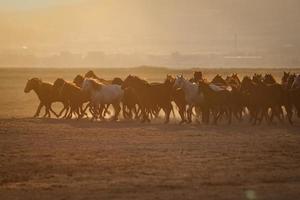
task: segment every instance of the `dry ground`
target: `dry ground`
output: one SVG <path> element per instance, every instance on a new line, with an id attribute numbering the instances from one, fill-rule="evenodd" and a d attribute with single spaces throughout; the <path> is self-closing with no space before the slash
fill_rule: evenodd
<path id="1" fill-rule="evenodd" d="M 212 126 L 196 125 L 185 125 L 181 126 L 174 124 L 164 125 L 158 122 L 143 125 L 136 122 L 92 122 L 86 121 L 24 118 L 18 119 L 0 119 L 0 199 L 50 199 L 197 199 L 295 199 L 300 199 L 300 129 L 298 125 L 292 127 L 288 125 L 257 126 L 253 127 L 245 123 L 241 124 Z"/>

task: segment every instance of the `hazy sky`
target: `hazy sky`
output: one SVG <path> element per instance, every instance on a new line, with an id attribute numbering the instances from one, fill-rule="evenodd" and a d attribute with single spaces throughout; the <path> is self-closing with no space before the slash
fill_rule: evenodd
<path id="1" fill-rule="evenodd" d="M 84 0 L 0 0 L 0 40 L 2 49 L 11 49 L 26 48 L 35 52 L 45 53 L 69 50 L 82 53 L 92 50 L 101 50 L 107 52 L 167 53 L 175 51 L 186 52 L 203 52 L 231 50 L 234 46 L 234 36 L 237 35 L 239 48 L 244 49 L 255 49 L 278 48 L 285 45 L 300 46 L 300 0 L 294 0 Z"/>

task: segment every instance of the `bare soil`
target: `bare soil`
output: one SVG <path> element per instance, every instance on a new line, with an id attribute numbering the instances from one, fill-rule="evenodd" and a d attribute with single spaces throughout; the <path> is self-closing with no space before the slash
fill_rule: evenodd
<path id="1" fill-rule="evenodd" d="M 150 124 L 141 124 L 137 122 L 124 121 L 116 122 L 91 122 L 87 120 L 71 120 L 16 118 L 1 118 L 0 123 L 0 199 L 31 199 L 139 199 L 270 199 L 295 200 L 300 198 L 300 125 L 291 126 L 287 124 L 252 126 L 245 122 L 241 124 L 212 126 L 198 125 L 178 125 L 173 122 L 167 126 L 159 122 L 154 122 Z"/>

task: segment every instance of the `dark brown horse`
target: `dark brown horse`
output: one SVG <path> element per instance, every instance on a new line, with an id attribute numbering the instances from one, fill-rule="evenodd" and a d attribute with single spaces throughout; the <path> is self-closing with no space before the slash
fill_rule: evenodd
<path id="1" fill-rule="evenodd" d="M 187 122 L 185 115 L 186 115 L 186 106 L 187 104 L 185 99 L 185 95 L 183 89 L 179 88 L 176 88 L 172 87 L 171 100 L 175 103 L 178 108 L 178 111 L 181 118 L 180 124 Z M 166 83 L 171 84 L 169 85 L 174 85 L 175 79 L 175 78 L 170 75 L 167 75 L 165 82 Z"/>
<path id="2" fill-rule="evenodd" d="M 143 80 L 136 76 L 133 76 L 129 75 L 124 81 L 122 88 L 124 89 L 129 87 L 134 89 L 136 93 L 141 111 L 142 118 L 142 122 L 146 121 L 150 122 L 149 115 L 149 111 L 154 110 L 158 107 L 162 109 L 165 113 L 165 123 L 169 123 L 169 116 L 172 109 L 171 98 L 171 92 L 172 86 L 165 83 L 163 83 L 149 84 L 147 81 Z"/>
<path id="3" fill-rule="evenodd" d="M 213 114 L 213 123 L 216 124 L 223 113 L 226 113 L 228 118 L 228 124 L 230 124 L 232 119 L 232 97 L 231 92 L 225 89 L 223 90 L 216 91 L 211 88 L 209 84 L 210 83 L 203 82 L 199 82 L 199 90 L 203 91 L 204 96 L 205 104 Z"/>
<path id="4" fill-rule="evenodd" d="M 52 110 L 51 105 L 54 102 L 60 101 L 58 94 L 53 90 L 53 85 L 50 83 L 43 82 L 41 79 L 37 78 L 33 78 L 29 80 L 28 80 L 24 90 L 25 93 L 29 93 L 32 90 L 36 93 L 40 101 L 36 112 L 34 115 L 34 117 L 38 117 L 40 113 L 42 107 L 45 106 L 45 113 L 43 117 L 51 117 L 50 111 L 51 112 L 56 116 L 58 115 Z"/>
<path id="5" fill-rule="evenodd" d="M 241 91 L 245 94 L 247 94 L 247 106 L 254 120 L 253 124 L 259 123 L 263 122 L 262 121 L 264 117 L 269 123 L 272 122 L 274 116 L 276 116 L 279 121 L 283 122 L 283 112 L 281 106 L 285 105 L 285 99 L 286 97 L 283 88 L 280 84 L 274 83 L 276 84 L 264 84 L 262 80 L 260 75 L 256 75 L 253 81 L 248 77 L 244 77 L 242 82 Z M 268 115 L 269 108 L 271 111 L 271 116 Z"/>
<path id="6" fill-rule="evenodd" d="M 59 90 L 60 97 L 69 105 L 70 109 L 70 111 L 68 115 L 67 116 L 67 111 L 64 117 L 71 118 L 72 118 L 73 114 L 77 114 L 77 118 L 81 118 L 85 113 L 85 111 L 82 107 L 84 103 L 89 101 L 89 98 L 87 94 L 80 90 L 82 89 L 76 85 L 72 83 L 70 83 L 61 78 L 58 78 L 54 83 L 54 87 L 58 92 Z"/>
<path id="7" fill-rule="evenodd" d="M 211 83 L 215 84 L 216 85 L 226 86 L 229 84 L 226 82 L 227 81 L 223 79 L 221 75 L 217 74 L 212 80 Z"/>
<path id="8" fill-rule="evenodd" d="M 198 83 L 199 81 L 203 81 L 202 72 L 200 71 L 195 71 L 193 75 L 193 79 L 192 77 L 189 81 L 194 83 Z"/>

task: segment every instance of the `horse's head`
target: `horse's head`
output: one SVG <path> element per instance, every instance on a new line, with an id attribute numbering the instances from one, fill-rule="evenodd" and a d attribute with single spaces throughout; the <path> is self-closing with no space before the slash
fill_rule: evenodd
<path id="1" fill-rule="evenodd" d="M 217 74 L 213 79 L 211 82 L 217 84 L 227 85 L 226 81 L 223 79 L 221 75 Z"/>
<path id="2" fill-rule="evenodd" d="M 284 70 L 284 75 L 282 76 L 281 81 L 282 84 L 286 84 L 288 81 L 289 75 L 290 77 L 290 72 L 285 72 Z"/>
<path id="3" fill-rule="evenodd" d="M 117 77 L 112 80 L 112 84 L 119 85 L 121 85 L 122 87 L 123 81 L 121 78 Z"/>
<path id="4" fill-rule="evenodd" d="M 121 88 L 124 89 L 125 89 L 131 86 L 131 85 L 134 81 L 134 76 L 130 75 L 129 74 L 123 82 Z"/>
<path id="5" fill-rule="evenodd" d="M 82 84 L 84 80 L 84 77 L 82 75 L 78 75 L 73 79 L 73 83 L 75 83 L 78 87 L 82 87 Z"/>
<path id="6" fill-rule="evenodd" d="M 245 76 L 242 81 L 241 84 L 241 91 L 243 92 L 248 91 L 252 88 L 253 84 L 253 83 L 250 77 L 249 76 Z"/>
<path id="7" fill-rule="evenodd" d="M 183 76 L 183 75 L 178 76 L 177 74 L 177 78 L 175 80 L 173 87 L 176 88 L 183 88 L 184 85 L 186 80 L 185 79 Z"/>
<path id="8" fill-rule="evenodd" d="M 128 88 L 129 87 L 136 88 L 145 87 L 143 86 L 148 85 L 148 82 L 147 81 L 140 78 L 136 76 L 129 75 L 124 81 L 122 85 L 122 89 Z"/>
<path id="9" fill-rule="evenodd" d="M 168 74 L 167 75 L 165 81 L 165 83 L 169 84 L 174 85 L 175 79 L 172 75 Z"/>
<path id="10" fill-rule="evenodd" d="M 272 84 L 276 83 L 276 81 L 274 77 L 270 74 L 265 74 L 263 81 L 263 83 L 268 84 Z"/>
<path id="11" fill-rule="evenodd" d="M 65 83 L 66 81 L 65 80 L 61 78 L 57 78 L 54 83 L 53 86 L 54 89 L 58 89 L 62 87 Z"/>
<path id="12" fill-rule="evenodd" d="M 28 93 L 32 90 L 37 89 L 42 82 L 41 79 L 37 78 L 33 78 L 28 80 L 24 90 L 25 93 Z"/>
<path id="13" fill-rule="evenodd" d="M 263 78 L 261 74 L 256 74 L 256 72 L 253 76 L 252 80 L 256 83 L 262 83 L 263 82 Z"/>
<path id="14" fill-rule="evenodd" d="M 97 77 L 95 73 L 91 70 L 89 71 L 85 74 L 85 78 L 92 78 L 97 79 Z"/>
<path id="15" fill-rule="evenodd" d="M 202 80 L 202 72 L 200 71 L 195 71 L 194 74 L 194 80 L 197 82 L 201 80 Z"/>

